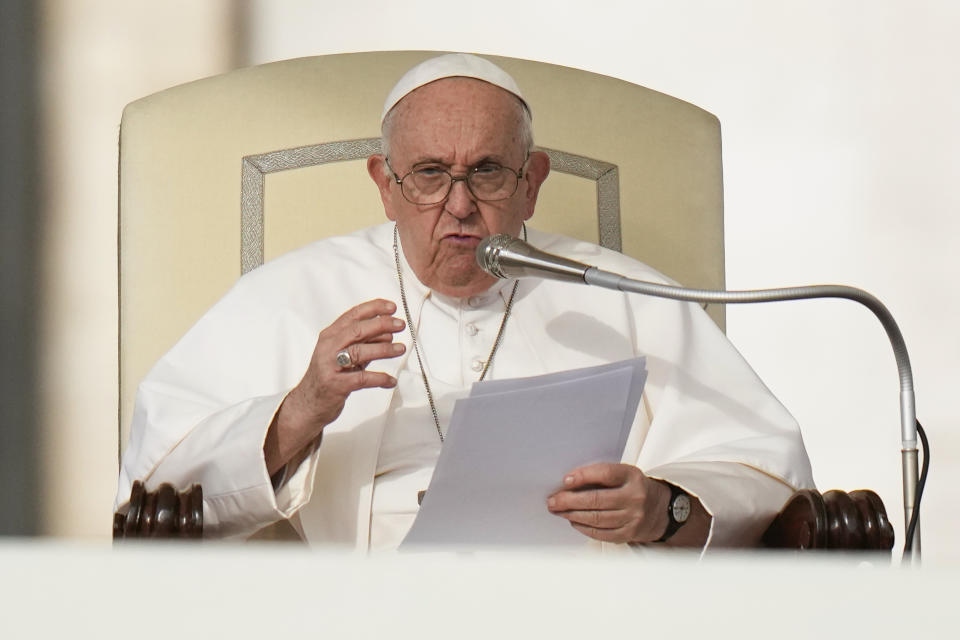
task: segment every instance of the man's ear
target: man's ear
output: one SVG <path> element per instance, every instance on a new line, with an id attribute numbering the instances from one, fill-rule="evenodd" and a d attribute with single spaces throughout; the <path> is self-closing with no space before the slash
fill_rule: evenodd
<path id="1" fill-rule="evenodd" d="M 529 157 L 525 176 L 526 188 L 525 196 L 526 202 L 525 220 L 531 218 L 534 212 L 540 188 L 550 173 L 550 162 L 549 157 L 545 152 L 539 151 L 532 151 Z"/>
<path id="2" fill-rule="evenodd" d="M 386 216 L 389 220 L 393 221 L 397 218 L 393 210 L 393 196 L 391 188 L 394 181 L 393 175 L 387 166 L 385 156 L 381 154 L 375 154 L 368 157 L 367 162 L 367 170 L 370 177 L 374 181 L 378 188 Z"/>

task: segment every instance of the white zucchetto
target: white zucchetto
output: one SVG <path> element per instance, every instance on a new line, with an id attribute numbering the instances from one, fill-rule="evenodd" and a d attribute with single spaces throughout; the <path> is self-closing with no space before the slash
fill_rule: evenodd
<path id="1" fill-rule="evenodd" d="M 523 97 L 517 84 L 511 76 L 492 62 L 474 55 L 462 53 L 454 53 L 431 58 L 413 67 L 403 75 L 390 92 L 385 102 L 381 117 L 381 124 L 389 111 L 407 95 L 416 89 L 437 80 L 452 77 L 465 77 L 478 79 L 499 87 L 517 96 L 529 113 L 530 109 Z"/>

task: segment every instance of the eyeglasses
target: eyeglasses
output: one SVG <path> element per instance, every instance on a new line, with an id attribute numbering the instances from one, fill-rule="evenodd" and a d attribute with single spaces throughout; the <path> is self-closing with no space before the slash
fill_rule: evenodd
<path id="1" fill-rule="evenodd" d="M 417 166 L 400 178 L 386 159 L 387 165 L 401 189 L 401 193 L 407 201 L 417 205 L 429 205 L 441 203 L 447 198 L 455 182 L 464 181 L 471 193 L 477 200 L 487 202 L 503 200 L 509 198 L 516 192 L 519 182 L 523 177 L 523 168 L 526 163 L 526 158 L 518 171 L 493 163 L 485 163 L 468 168 L 465 175 L 456 177 L 440 165 L 427 165 Z"/>

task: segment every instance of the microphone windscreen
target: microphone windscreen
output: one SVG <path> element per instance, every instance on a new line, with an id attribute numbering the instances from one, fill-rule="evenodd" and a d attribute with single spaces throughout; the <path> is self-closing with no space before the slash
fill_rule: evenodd
<path id="1" fill-rule="evenodd" d="M 507 234 L 499 234 L 482 239 L 476 249 L 476 259 L 478 264 L 485 272 L 498 278 L 504 278 L 508 277 L 500 270 L 499 259 L 500 251 L 517 239 Z"/>

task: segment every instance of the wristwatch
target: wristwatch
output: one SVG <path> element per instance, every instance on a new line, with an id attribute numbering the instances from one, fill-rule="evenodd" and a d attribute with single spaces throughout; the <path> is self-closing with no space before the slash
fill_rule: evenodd
<path id="1" fill-rule="evenodd" d="M 670 490 L 671 495 L 667 510 L 669 522 L 664 534 L 654 542 L 660 543 L 664 542 L 676 533 L 682 525 L 686 523 L 691 512 L 691 502 L 690 497 L 684 490 L 679 487 L 669 483 L 662 481 Z"/>

